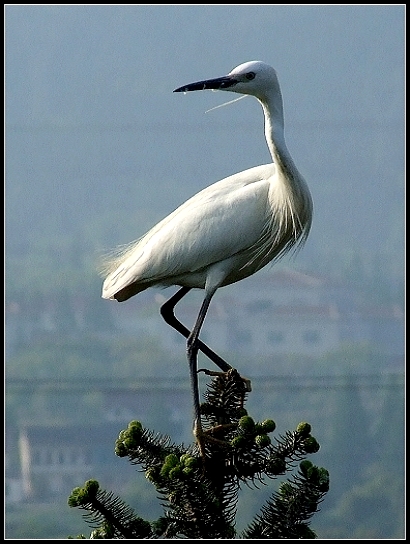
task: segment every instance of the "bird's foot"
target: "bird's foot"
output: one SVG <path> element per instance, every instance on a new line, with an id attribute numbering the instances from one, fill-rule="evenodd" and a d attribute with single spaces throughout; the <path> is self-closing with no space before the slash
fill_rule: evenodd
<path id="1" fill-rule="evenodd" d="M 206 421 L 212 421 L 212 426 L 206 425 L 204 430 L 201 417 L 197 417 L 194 422 L 194 433 L 200 454 L 204 462 L 215 453 L 214 449 L 227 448 L 231 447 L 231 439 L 236 428 L 243 409 L 246 398 L 246 394 L 251 390 L 251 384 L 250 380 L 239 375 L 238 370 L 231 368 L 226 371 L 214 371 L 206 369 L 200 369 L 196 372 L 202 372 L 209 376 L 214 377 L 212 388 L 212 394 L 210 399 L 203 403 L 198 412 L 202 414 Z M 228 388 L 230 401 L 225 398 L 225 393 Z M 225 406 L 227 401 L 229 406 Z"/>
<path id="2" fill-rule="evenodd" d="M 199 450 L 201 456 L 203 460 L 204 462 L 206 458 L 205 445 L 204 440 L 205 434 L 203 430 L 202 425 L 198 419 L 195 419 L 193 433 L 195 437 Z"/>
<path id="3" fill-rule="evenodd" d="M 207 457 L 205 444 L 210 443 L 225 448 L 230 447 L 230 443 L 228 441 L 217 438 L 213 435 L 223 432 L 227 432 L 237 427 L 237 424 L 233 423 L 224 424 L 216 425 L 208 430 L 203 430 L 202 424 L 198 424 L 198 420 L 195 420 L 194 427 L 194 434 L 198 447 L 201 457 L 205 463 Z"/>

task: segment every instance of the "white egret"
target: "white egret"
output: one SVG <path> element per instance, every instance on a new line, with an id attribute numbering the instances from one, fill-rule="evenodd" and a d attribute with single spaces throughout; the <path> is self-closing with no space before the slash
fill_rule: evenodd
<path id="1" fill-rule="evenodd" d="M 285 144 L 283 103 L 276 71 L 270 66 L 260 61 L 251 61 L 237 66 L 226 76 L 184 85 L 173 92 L 185 92 L 208 89 L 229 91 L 255 97 L 261 103 L 265 120 L 265 136 L 273 162 L 240 172 L 215 183 L 196 194 L 155 226 L 138 240 L 130 244 L 116 256 L 107 261 L 105 270 L 108 275 L 104 281 L 102 297 L 122 302 L 150 287 L 175 285 L 182 287 L 160 310 L 166 322 L 187 338 L 187 350 L 194 401 L 195 420 L 194 431 L 202 451 L 202 432 L 197 374 L 197 356 L 199 348 L 225 372 L 232 367 L 198 339 L 211 300 L 218 288 L 237 282 L 255 273 L 270 262 L 275 261 L 305 241 L 311 226 L 313 206 L 308 186 L 297 169 Z M 193 288 L 205 289 L 204 299 L 196 321 L 191 332 L 174 317 L 174 306 Z"/>

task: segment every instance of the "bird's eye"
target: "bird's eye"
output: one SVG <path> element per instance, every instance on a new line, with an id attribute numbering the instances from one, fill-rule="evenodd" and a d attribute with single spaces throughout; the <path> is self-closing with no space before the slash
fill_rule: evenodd
<path id="1" fill-rule="evenodd" d="M 254 72 L 250 72 L 245 75 L 245 76 L 247 80 L 253 80 L 255 78 L 255 74 Z"/>

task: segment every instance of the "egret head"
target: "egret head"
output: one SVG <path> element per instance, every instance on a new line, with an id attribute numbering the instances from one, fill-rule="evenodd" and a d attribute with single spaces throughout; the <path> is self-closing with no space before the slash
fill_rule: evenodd
<path id="1" fill-rule="evenodd" d="M 253 95 L 264 103 L 271 94 L 280 95 L 280 88 L 276 72 L 272 67 L 261 61 L 251 61 L 242 64 L 233 69 L 228 75 L 221 77 L 188 84 L 174 90 L 174 92 L 185 92 L 208 89 L 229 91 L 241 94 Z"/>

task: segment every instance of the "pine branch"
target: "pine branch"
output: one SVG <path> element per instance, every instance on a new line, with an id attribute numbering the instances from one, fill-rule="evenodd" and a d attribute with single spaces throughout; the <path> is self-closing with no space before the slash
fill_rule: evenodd
<path id="1" fill-rule="evenodd" d="M 121 431 L 115 445 L 115 454 L 120 457 L 128 456 L 132 464 L 142 465 L 143 470 L 150 468 L 162 466 L 164 460 L 167 455 L 173 454 L 178 456 L 183 454 L 187 450 L 182 446 L 178 446 L 173 443 L 168 436 L 164 436 L 158 433 L 156 434 L 144 428 L 139 421 L 131 421 L 126 430 Z"/>
<path id="2" fill-rule="evenodd" d="M 152 532 L 150 523 L 137 516 L 134 511 L 121 500 L 112 493 L 108 493 L 104 490 L 100 490 L 98 482 L 94 480 L 88 480 L 82 489 L 78 487 L 73 490 L 68 500 L 69 507 L 79 507 L 85 510 L 84 519 L 89 523 L 91 527 L 97 527 L 101 525 L 95 533 L 94 538 L 98 535 L 98 538 L 125 538 L 129 539 L 144 538 L 151 536 Z"/>
<path id="3" fill-rule="evenodd" d="M 242 538 L 255 539 L 268 538 L 272 539 L 287 538 L 295 539 L 306 538 L 316 538 L 315 534 L 308 526 L 307 522 L 318 509 L 318 505 L 329 488 L 329 474 L 325 469 L 316 467 L 309 461 L 305 460 L 300 463 L 300 469 L 298 475 L 294 476 L 291 482 L 282 482 L 278 493 L 273 493 L 271 499 L 262 507 L 261 512 L 243 534 Z"/>
<path id="4" fill-rule="evenodd" d="M 131 463 L 142 467 L 148 480 L 154 485 L 163 503 L 164 515 L 150 523 L 139 517 L 117 497 L 99 489 L 98 483 L 93 480 L 87 482 L 84 488 L 75 488 L 68 503 L 86 510 L 85 517 L 92 527 L 100 526 L 92 532 L 92 538 L 230 538 L 236 537 L 235 522 L 237 502 L 241 484 L 251 484 L 273 479 L 293 469 L 296 462 L 319 450 L 319 445 L 311 433 L 309 423 L 300 423 L 296 429 L 272 441 L 269 435 L 276 427 L 272 419 L 257 423 L 247 413 L 244 407 L 247 393 L 243 380 L 235 370 L 224 373 L 209 373 L 213 378 L 205 393 L 205 401 L 201 408 L 204 429 L 205 459 L 201 456 L 197 446 L 176 445 L 168 437 L 146 430 L 139 421 L 133 421 L 120 434 L 116 442 L 115 453 L 121 457 L 128 457 Z M 314 538 L 315 534 L 309 527 L 309 521 L 328 489 L 328 475 L 326 470 L 315 467 L 309 460 L 300 462 L 299 473 L 280 485 L 278 493 L 273 493 L 259 514 L 243 533 L 245 538 Z"/>

